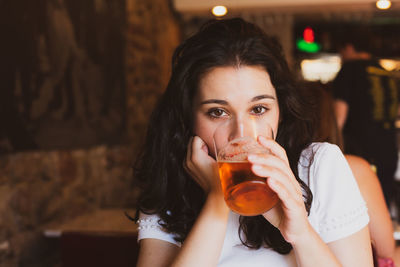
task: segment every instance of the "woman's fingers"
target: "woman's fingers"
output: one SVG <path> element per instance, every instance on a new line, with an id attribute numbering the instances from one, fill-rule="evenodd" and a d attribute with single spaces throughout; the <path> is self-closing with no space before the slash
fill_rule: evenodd
<path id="1" fill-rule="evenodd" d="M 280 180 L 272 178 L 268 178 L 267 182 L 270 187 L 278 196 L 281 201 L 281 202 L 285 209 L 290 210 L 295 210 L 300 209 L 302 204 L 304 207 L 304 203 L 302 197 L 299 198 L 299 195 L 295 193 Z"/>
<path id="2" fill-rule="evenodd" d="M 290 167 L 286 164 L 287 163 L 274 155 L 270 154 L 250 154 L 247 159 L 250 163 L 260 165 L 264 165 L 273 166 L 276 168 L 280 169 L 284 172 L 289 176 L 292 174 Z"/>
<path id="3" fill-rule="evenodd" d="M 282 164 L 278 164 L 274 161 L 268 162 L 272 159 L 270 155 L 265 155 L 268 159 L 265 159 L 265 163 L 269 162 L 268 163 L 269 165 L 276 166 L 281 169 L 286 171 L 284 171 L 290 179 L 295 187 L 297 188 L 297 190 L 300 194 L 302 193 L 301 188 L 292 171 L 290 168 L 290 166 L 285 149 L 276 142 L 275 140 L 266 138 L 262 136 L 259 136 L 258 140 L 261 145 L 269 149 L 272 155 L 276 156 L 276 157 L 282 161 Z M 273 165 L 271 164 L 277 164 L 278 165 Z M 261 156 L 263 155 L 259 155 L 257 156 Z"/>
<path id="4" fill-rule="evenodd" d="M 284 184 L 288 187 L 292 188 L 293 193 L 302 194 L 301 188 L 298 182 L 295 178 L 289 166 L 287 166 L 285 162 L 273 155 L 263 154 L 252 154 L 254 155 L 249 155 L 248 159 L 253 165 L 253 172 L 257 175 L 263 177 L 273 177 L 274 179 L 278 179 Z"/>
<path id="5" fill-rule="evenodd" d="M 190 174 L 195 181 L 207 192 L 214 187 L 214 177 L 219 173 L 215 169 L 216 165 L 214 160 L 208 154 L 208 150 L 207 146 L 203 140 L 199 136 L 195 136 L 190 138 L 190 140 L 188 144 L 187 153 L 184 165 L 185 170 Z"/>
<path id="6" fill-rule="evenodd" d="M 297 231 L 296 229 L 304 218 L 307 218 L 307 216 L 303 200 L 302 198 L 294 197 L 292 193 L 279 181 L 274 179 L 268 179 L 267 182 L 270 187 L 278 196 L 280 200 L 279 204 L 270 210 L 263 214 L 264 218 L 266 219 L 273 225 L 280 230 L 284 237 L 288 242 L 291 240 L 291 231 Z"/>
<path id="7" fill-rule="evenodd" d="M 287 177 L 285 173 L 284 174 L 281 170 L 269 166 L 259 165 L 258 166 L 257 164 L 252 166 L 252 171 L 257 175 L 263 177 L 267 177 L 267 183 L 269 183 L 268 180 L 278 183 L 283 186 L 284 189 L 289 193 L 291 197 L 297 197 L 299 194 L 299 192 L 293 183 Z M 279 192 L 275 192 L 280 196 Z M 278 187 L 279 190 L 282 187 Z M 272 187 L 271 189 L 275 191 Z"/>
<path id="8" fill-rule="evenodd" d="M 195 137 L 191 137 L 188 142 L 186 158 L 184 162 L 184 168 L 189 175 L 204 189 L 207 190 L 207 186 L 205 182 L 201 179 L 199 178 L 198 171 L 195 159 L 196 149 L 195 141 Z"/>
<path id="9" fill-rule="evenodd" d="M 270 150 L 272 154 L 276 155 L 279 158 L 285 162 L 289 165 L 289 164 L 285 149 L 278 144 L 277 142 L 272 139 L 265 138 L 264 136 L 259 136 L 258 139 L 259 143 Z"/>
<path id="10" fill-rule="evenodd" d="M 199 137 L 198 136 L 194 136 L 192 139 L 191 154 L 191 159 L 193 162 L 197 162 L 201 160 L 205 156 L 205 152 L 208 153 L 208 149 L 204 149 L 204 145 L 205 147 L 206 145 L 203 140 Z M 207 155 L 208 157 L 208 154 Z"/>
<path id="11" fill-rule="evenodd" d="M 187 152 L 185 160 L 183 163 L 184 168 L 191 176 L 191 167 L 190 169 L 189 164 L 191 164 L 192 153 L 192 149 L 193 137 L 190 137 L 187 147 Z"/>
<path id="12" fill-rule="evenodd" d="M 269 186 L 277 195 L 280 200 L 279 204 L 269 211 L 263 214 L 266 219 L 280 230 L 286 240 L 289 241 L 298 233 L 302 231 L 301 225 L 305 222 L 308 223 L 307 214 L 304 203 L 301 186 L 300 185 L 292 171 L 285 151 L 280 145 L 273 140 L 260 136 L 258 140 L 261 145 L 270 150 L 271 154 L 255 154 L 248 157 L 249 161 L 253 164 L 252 169 L 255 174 L 262 177 L 268 177 L 267 182 Z"/>

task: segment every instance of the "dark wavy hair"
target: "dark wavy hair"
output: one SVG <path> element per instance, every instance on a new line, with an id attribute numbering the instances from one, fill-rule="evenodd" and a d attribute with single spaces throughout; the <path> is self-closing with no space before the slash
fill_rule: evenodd
<path id="1" fill-rule="evenodd" d="M 319 82 L 304 82 L 303 91 L 306 98 L 313 104 L 315 108 L 316 114 L 315 118 L 316 120 L 315 124 L 316 128 L 313 135 L 313 141 L 318 142 L 327 142 L 338 145 L 343 152 L 343 138 L 341 133 L 337 125 L 336 121 L 336 116 L 334 106 L 334 99 L 332 94 L 328 86 L 324 86 Z"/>
<path id="2" fill-rule="evenodd" d="M 291 169 L 302 187 L 305 205 L 308 212 L 311 206 L 312 194 L 308 186 L 298 178 L 298 163 L 301 152 L 310 144 L 314 125 L 310 119 L 312 112 L 302 98 L 296 87 L 280 46 L 275 39 L 267 35 L 257 26 L 238 18 L 222 20 L 212 20 L 203 25 L 198 32 L 178 46 L 173 55 L 171 77 L 166 89 L 152 113 L 144 146 L 134 166 L 134 183 L 140 190 L 137 205 L 136 220 L 139 213 L 156 214 L 161 218 L 159 222 L 166 231 L 174 234 L 177 241 L 183 242 L 191 229 L 201 210 L 206 197 L 204 192 L 183 168 L 189 138 L 193 135 L 192 126 L 192 111 L 193 99 L 201 78 L 209 71 L 216 67 L 235 66 L 261 66 L 268 72 L 278 97 L 280 112 L 280 122 L 276 141 L 286 149 Z M 290 244 L 284 240 L 279 230 L 261 216 L 247 217 L 240 216 L 239 235 L 243 244 L 251 248 L 269 247 L 282 254 L 289 253 L 292 248 Z"/>

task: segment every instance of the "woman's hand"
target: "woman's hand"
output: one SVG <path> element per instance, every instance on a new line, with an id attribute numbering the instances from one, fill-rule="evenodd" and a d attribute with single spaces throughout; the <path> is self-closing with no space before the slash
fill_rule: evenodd
<path id="1" fill-rule="evenodd" d="M 280 200 L 276 206 L 263 215 L 269 222 L 279 229 L 281 233 L 287 242 L 292 243 L 306 234 L 312 228 L 308 221 L 307 214 L 303 200 L 301 187 L 290 168 L 286 152 L 281 146 L 272 139 L 267 139 L 261 136 L 258 140 L 260 144 L 270 150 L 272 154 L 255 154 L 249 155 L 248 159 L 252 164 L 252 171 L 258 176 L 267 178 L 267 182 L 270 187 L 278 196 Z"/>
<path id="2" fill-rule="evenodd" d="M 203 189 L 207 194 L 212 192 L 216 192 L 221 193 L 221 187 L 218 174 L 218 167 L 217 163 L 208 153 L 208 149 L 206 144 L 199 136 L 195 136 L 190 138 L 187 151 L 186 159 L 184 163 L 184 168 L 192 177 Z"/>

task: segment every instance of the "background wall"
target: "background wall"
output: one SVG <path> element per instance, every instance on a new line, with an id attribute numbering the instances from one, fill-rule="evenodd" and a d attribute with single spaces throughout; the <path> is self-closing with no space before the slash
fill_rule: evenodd
<path id="1" fill-rule="evenodd" d="M 180 27 L 168 1 L 162 0 L 118 0 L 114 1 L 100 0 L 77 1 L 73 0 L 17 0 L 13 1 L 0 1 L 1 34 L 5 37 L 0 52 L 7 60 L 0 62 L 1 77 L 0 104 L 0 226 L 0 267 L 27 266 L 59 266 L 59 250 L 43 237 L 43 230 L 65 223 L 76 217 L 100 209 L 134 209 L 134 190 L 131 181 L 131 166 L 142 141 L 149 115 L 157 98 L 164 89 L 170 72 L 170 60 L 173 50 L 180 40 Z"/>
<path id="2" fill-rule="evenodd" d="M 126 0 L 107 1 L 101 0 L 75 1 L 69 0 L 42 0 L 36 1 L 16 0 L 2 2 L 3 15 L 1 20 L 6 37 L 2 43 L 2 71 L 0 76 L 4 90 L 1 105 L 6 115 L 1 116 L 3 138 L 9 141 L 11 149 L 15 151 L 37 148 L 42 149 L 85 147 L 102 143 L 114 143 L 119 140 L 125 126 L 125 82 L 124 63 L 126 16 Z"/>

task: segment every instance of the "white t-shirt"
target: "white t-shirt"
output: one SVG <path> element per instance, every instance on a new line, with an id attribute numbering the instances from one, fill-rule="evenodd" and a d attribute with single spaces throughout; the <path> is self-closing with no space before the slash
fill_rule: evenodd
<path id="1" fill-rule="evenodd" d="M 361 195 L 354 177 L 346 160 L 338 147 L 327 143 L 313 143 L 302 152 L 298 166 L 299 176 L 309 187 L 313 194 L 313 199 L 309 217 L 310 224 L 320 236 L 324 242 L 328 243 L 349 236 L 365 227 L 369 221 L 366 205 Z M 250 249 L 242 244 L 238 236 L 239 216 L 230 211 L 225 238 L 218 265 L 219 267 L 266 266 L 296 266 L 293 250 L 288 255 L 282 255 L 268 248 Z M 163 231 L 158 224 L 159 216 L 141 214 L 138 222 L 139 226 L 138 240 L 149 238 L 161 239 L 179 246 L 181 245 L 173 239 L 173 235 Z"/>

